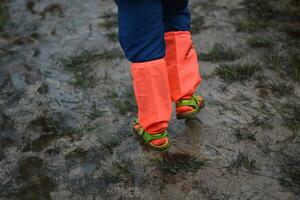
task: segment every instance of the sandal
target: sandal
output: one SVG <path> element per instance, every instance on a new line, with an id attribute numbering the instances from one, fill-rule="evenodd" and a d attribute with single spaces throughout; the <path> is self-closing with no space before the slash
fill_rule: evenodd
<path id="1" fill-rule="evenodd" d="M 143 139 L 145 143 L 149 145 L 153 148 L 157 150 L 163 151 L 169 149 L 170 145 L 168 134 L 167 130 L 157 134 L 151 134 L 145 131 L 140 125 L 138 121 L 139 120 L 135 120 L 133 125 L 133 129 L 136 134 Z M 159 144 L 161 143 L 160 139 L 165 139 L 163 144 Z M 156 141 L 159 143 L 155 144 L 155 142 Z"/>
<path id="2" fill-rule="evenodd" d="M 176 102 L 176 110 L 177 114 L 176 115 L 177 119 L 188 119 L 195 118 L 196 116 L 204 106 L 205 106 L 203 97 L 201 96 L 193 95 L 191 99 L 183 99 Z"/>

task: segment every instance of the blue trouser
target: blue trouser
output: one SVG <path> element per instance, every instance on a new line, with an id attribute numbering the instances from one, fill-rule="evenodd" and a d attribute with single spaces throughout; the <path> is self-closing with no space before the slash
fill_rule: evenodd
<path id="1" fill-rule="evenodd" d="M 128 60 L 132 62 L 141 62 L 150 61 L 162 58 L 165 56 L 165 50 L 164 33 L 172 31 L 189 31 L 191 19 L 188 7 L 188 0 L 115 0 L 118 6 L 119 20 L 119 38 L 122 49 L 123 49 Z"/>

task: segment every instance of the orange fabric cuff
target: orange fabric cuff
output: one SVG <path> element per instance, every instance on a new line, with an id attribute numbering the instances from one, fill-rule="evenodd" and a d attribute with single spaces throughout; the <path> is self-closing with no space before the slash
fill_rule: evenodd
<path id="1" fill-rule="evenodd" d="M 169 32 L 165 33 L 166 51 L 166 58 L 168 74 L 168 78 L 170 87 L 171 96 L 173 101 L 177 101 L 184 97 L 191 97 L 202 80 L 199 69 L 199 65 L 196 51 L 193 45 L 191 37 L 191 33 L 188 31 L 176 31 L 174 32 Z"/>

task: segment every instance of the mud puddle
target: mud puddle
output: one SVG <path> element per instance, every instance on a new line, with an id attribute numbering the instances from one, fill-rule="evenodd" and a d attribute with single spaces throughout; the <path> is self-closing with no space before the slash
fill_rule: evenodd
<path id="1" fill-rule="evenodd" d="M 174 115 L 169 129 L 172 142 L 171 151 L 162 153 L 155 152 L 140 144 L 132 134 L 130 125 L 136 114 L 136 107 L 132 89 L 129 65 L 124 58 L 117 41 L 117 21 L 116 8 L 112 1 L 56 1 L 15 0 L 0 2 L 0 199 L 44 200 L 57 199 L 241 199 L 299 199 L 299 135 L 299 98 L 300 94 L 299 79 L 299 44 L 298 3 L 294 1 L 269 0 L 265 2 L 235 0 L 191 1 L 193 20 L 192 29 L 201 64 L 203 83 L 198 90 L 206 98 L 206 106 L 197 119 L 185 122 L 176 120 Z"/>

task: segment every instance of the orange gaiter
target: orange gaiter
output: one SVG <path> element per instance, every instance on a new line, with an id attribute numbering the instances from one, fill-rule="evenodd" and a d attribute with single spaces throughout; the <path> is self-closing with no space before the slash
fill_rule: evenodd
<path id="1" fill-rule="evenodd" d="M 172 110 L 171 103 L 172 103 L 170 93 L 168 78 L 167 68 L 165 59 L 159 59 L 153 61 L 137 63 L 132 63 L 131 68 L 133 79 L 133 83 L 135 95 L 138 107 L 138 117 L 140 125 L 148 132 L 153 134 L 162 132 L 168 127 L 168 123 L 170 119 Z"/>
<path id="2" fill-rule="evenodd" d="M 199 65 L 197 57 L 197 54 L 192 42 L 191 35 L 189 31 L 178 31 L 174 32 L 169 32 L 165 33 L 166 51 L 166 57 L 168 76 L 169 83 L 172 100 L 176 102 L 180 99 L 185 98 L 190 98 L 193 94 L 201 81 L 201 76 L 199 70 Z"/>

